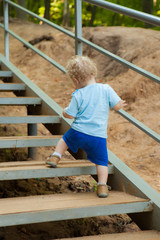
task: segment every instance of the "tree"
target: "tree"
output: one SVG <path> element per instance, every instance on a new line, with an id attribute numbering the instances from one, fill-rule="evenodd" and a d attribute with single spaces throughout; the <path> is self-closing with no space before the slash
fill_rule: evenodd
<path id="1" fill-rule="evenodd" d="M 45 0 L 45 9 L 44 18 L 48 19 L 49 21 L 50 19 L 50 0 Z"/>
<path id="2" fill-rule="evenodd" d="M 27 7 L 27 9 L 59 25 L 74 27 L 74 0 L 11 0 L 14 2 L 19 4 L 23 7 Z M 82 24 L 84 27 L 89 26 L 117 26 L 140 27 L 152 27 L 151 25 L 124 15 L 116 13 L 112 11 L 105 9 L 99 7 L 88 3 L 89 2 L 83 2 L 82 7 Z M 160 0 L 141 0 L 143 1 L 137 0 L 107 0 L 107 1 L 136 10 L 141 11 L 158 16 L 160 16 Z M 16 16 L 22 19 L 26 19 L 27 15 L 24 12 L 16 10 L 16 8 L 10 6 L 10 16 L 14 18 Z M 39 24 L 39 20 L 34 17 L 28 15 L 28 20 Z M 3 11 L 2 0 L 0 0 L 0 16 L 3 16 Z M 159 26 L 155 28 L 159 31 Z"/>
<path id="3" fill-rule="evenodd" d="M 148 14 L 153 14 L 153 0 L 142 0 L 142 1 L 143 12 L 150 13 Z M 152 27 L 152 25 L 148 23 L 145 23 L 145 27 L 148 28 Z"/>
<path id="4" fill-rule="evenodd" d="M 70 26 L 70 14 L 69 5 L 69 1 L 68 0 L 64 0 L 64 4 L 63 17 L 63 24 L 62 22 L 63 26 Z"/>
<path id="5" fill-rule="evenodd" d="M 91 17 L 90 21 L 89 26 L 93 26 L 94 19 L 95 21 L 97 7 L 94 5 L 92 5 L 91 8 Z"/>
<path id="6" fill-rule="evenodd" d="M 0 2 L 0 16 L 3 16 L 3 2 L 4 1 Z"/>
<path id="7" fill-rule="evenodd" d="M 25 20 L 27 20 L 27 14 L 22 11 L 18 9 L 16 9 L 16 14 L 18 19 L 19 18 Z M 26 0 L 18 0 L 18 4 L 25 8 L 26 8 Z"/>

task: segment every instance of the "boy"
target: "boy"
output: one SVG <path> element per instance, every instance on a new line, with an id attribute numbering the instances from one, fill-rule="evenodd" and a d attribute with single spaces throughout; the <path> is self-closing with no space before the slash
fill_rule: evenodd
<path id="1" fill-rule="evenodd" d="M 87 154 L 87 158 L 92 162 L 96 164 L 96 168 L 98 177 L 97 192 L 98 197 L 108 197 L 108 189 L 106 184 L 108 176 L 108 166 L 107 139 L 107 124 L 109 112 L 109 107 L 113 108 L 118 111 L 121 108 L 126 105 L 125 101 L 121 100 L 119 96 L 115 92 L 109 85 L 105 84 L 96 83 L 95 79 L 97 74 L 97 70 L 95 64 L 87 57 L 79 56 L 75 56 L 68 62 L 67 67 L 67 71 L 68 75 L 73 82 L 77 90 L 72 94 L 72 98 L 70 103 L 68 107 L 63 110 L 63 116 L 70 119 L 74 118 L 71 128 L 64 134 L 63 138 L 59 141 L 57 145 L 54 153 L 47 158 L 46 164 L 47 164 L 53 167 L 56 167 L 61 158 L 62 154 L 69 148 L 75 153 L 77 152 L 79 148 L 83 149 Z"/>

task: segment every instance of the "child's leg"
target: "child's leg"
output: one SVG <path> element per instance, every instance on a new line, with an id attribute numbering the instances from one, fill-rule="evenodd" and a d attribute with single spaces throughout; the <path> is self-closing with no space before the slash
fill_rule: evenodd
<path id="1" fill-rule="evenodd" d="M 98 183 L 101 184 L 106 184 L 107 183 L 108 175 L 108 167 L 100 165 L 96 165 L 98 179 Z"/>
<path id="2" fill-rule="evenodd" d="M 61 158 L 61 157 L 63 154 L 68 148 L 68 147 L 64 140 L 62 139 L 64 138 L 61 138 L 56 147 L 54 153 L 50 155 L 47 159 L 46 164 L 47 164 L 53 167 L 56 167 Z"/>
<path id="3" fill-rule="evenodd" d="M 100 197 L 104 198 L 108 196 L 108 188 L 106 184 L 107 183 L 108 175 L 108 168 L 107 166 L 97 165 L 96 166 L 98 179 L 97 194 Z"/>
<path id="4" fill-rule="evenodd" d="M 68 147 L 64 140 L 62 139 L 64 138 L 61 138 L 57 145 L 55 149 L 55 153 L 56 152 L 62 155 L 63 155 L 63 154 L 68 148 Z"/>

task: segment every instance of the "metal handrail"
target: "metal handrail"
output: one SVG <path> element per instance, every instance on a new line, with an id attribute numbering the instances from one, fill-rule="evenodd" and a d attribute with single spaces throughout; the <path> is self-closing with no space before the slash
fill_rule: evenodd
<path id="1" fill-rule="evenodd" d="M 109 51 L 108 51 L 105 49 L 89 41 L 82 37 L 80 37 L 77 39 L 89 46 L 100 52 L 105 55 L 122 64 L 133 70 L 138 73 L 146 77 L 155 82 L 160 84 L 160 77 L 157 76 L 143 69 L 128 61 L 114 54 Z"/>
<path id="2" fill-rule="evenodd" d="M 21 42 L 26 46 L 31 49 L 43 58 L 49 62 L 64 73 L 66 73 L 66 71 L 64 67 L 55 61 L 47 55 L 43 53 L 43 52 L 36 48 L 32 45 L 26 41 L 10 30 L 8 28 L 7 32 L 15 38 Z M 2 24 L 0 24 L 0 27 L 4 28 L 4 25 Z"/>
<path id="3" fill-rule="evenodd" d="M 114 60 L 124 65 L 138 73 L 158 83 L 160 83 L 160 77 L 157 76 L 149 72 L 122 58 L 118 56 L 91 42 L 84 38 L 78 36 L 77 40 L 86 44 L 100 52 L 108 56 Z M 7 3 L 36 18 L 46 23 L 54 28 L 75 39 L 75 34 L 51 22 L 24 8 L 16 4 L 9 0 L 5 0 Z M 61 70 L 61 67 L 58 66 L 61 66 L 51 59 L 48 61 Z M 104 5 L 109 4 L 109 6 L 110 6 L 109 2 L 102 1 L 100 1 L 98 0 L 99 7 L 104 2 Z M 115 6 L 114 5 L 119 9 L 121 7 L 116 4 L 111 4 L 111 5 L 114 9 Z M 11 34 L 13 36 L 15 35 L 18 40 L 19 40 L 17 36 L 12 32 L 12 34 L 8 29 L 7 32 Z M 93 2 L 97 2 L 96 0 L 84 0 L 82 1 Z M 41 56 L 43 57 L 43 53 L 39 54 L 38 51 L 34 50 L 37 53 Z M 62 72 L 66 73 L 65 72 L 64 68 L 62 66 Z M 150 14 L 142 14 L 146 16 L 148 16 Z M 136 13 L 138 12 L 139 14 L 142 12 L 136 11 Z M 27 45 L 27 41 L 26 43 L 23 42 L 26 46 Z M 77 55 L 78 53 L 83 51 L 77 51 Z M 47 54 L 45 58 L 47 61 Z M 125 8 L 128 10 L 129 12 L 129 8 Z M 20 40 L 22 43 L 22 39 Z M 158 20 L 160 21 L 159 17 Z M 77 7 L 80 8 L 80 6 Z M 156 17 L 155 17 L 156 19 L 158 18 Z M 133 12 L 135 11 L 134 9 Z M 78 15 L 78 10 L 77 13 Z"/>
<path id="4" fill-rule="evenodd" d="M 125 111 L 121 109 L 118 111 L 116 112 L 119 113 L 119 114 L 130 122 L 145 133 L 149 136 L 153 138 L 155 140 L 160 143 L 160 135 L 152 130 L 144 124 L 135 118 Z"/>
<path id="5" fill-rule="evenodd" d="M 130 17 L 144 22 L 149 23 L 156 26 L 160 26 L 160 18 L 152 15 L 150 14 L 145 13 L 135 10 L 129 8 L 116 4 L 107 1 L 99 0 L 84 0 L 82 1 L 87 2 L 97 6 L 99 6 L 106 9 L 111 10 L 111 11 L 119 13 Z"/>
<path id="6" fill-rule="evenodd" d="M 82 32 L 77 29 L 80 28 L 80 24 L 76 24 L 76 35 L 71 32 L 53 23 L 22 7 L 8 0 L 3 1 L 29 14 L 46 23 L 56 29 L 73 38 L 77 41 L 76 46 L 77 47 L 76 51 L 77 55 L 82 53 L 82 44 L 80 43 L 84 43 L 115 60 L 131 69 L 140 74 L 158 83 L 160 83 L 160 78 L 157 76 L 129 62 L 93 43 L 87 40 L 81 36 Z M 122 13 L 126 15 L 130 12 L 134 13 L 136 15 L 132 18 L 136 18 L 140 15 L 141 15 L 139 19 L 140 20 L 154 24 L 154 25 L 159 24 L 158 26 L 160 26 L 160 19 L 154 16 L 149 15 L 144 13 L 140 14 L 141 12 L 129 9 L 130 8 L 122 7 L 116 4 L 112 4 L 108 2 L 100 0 L 82 0 L 108 9 L 117 12 Z M 11 31 L 2 24 L 0 24 L 0 27 L 4 28 L 6 33 L 11 35 L 28 47 L 55 66 L 64 73 L 66 73 L 66 72 L 65 68 L 52 59 L 42 52 Z M 160 142 L 160 135 L 155 132 L 133 117 L 129 114 L 123 110 L 119 110 L 118 113 L 145 133 L 151 137 L 158 142 Z M 80 8 L 80 4 L 81 0 L 74 0 L 79 3 L 76 6 L 76 12 L 78 16 L 78 20 L 81 21 L 80 13 L 78 11 L 79 6 Z M 145 20 L 149 17 L 149 21 Z"/>

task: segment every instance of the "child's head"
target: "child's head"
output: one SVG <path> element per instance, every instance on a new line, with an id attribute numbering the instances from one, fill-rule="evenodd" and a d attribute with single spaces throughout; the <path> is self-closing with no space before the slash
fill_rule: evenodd
<path id="1" fill-rule="evenodd" d="M 78 82 L 79 86 L 82 87 L 86 86 L 89 81 L 93 78 L 95 78 L 97 74 L 97 70 L 96 66 L 90 59 L 90 58 L 83 56 L 74 56 L 76 57 L 72 57 L 71 60 L 69 60 L 66 68 L 68 76 L 69 76 L 74 83 L 77 82 Z"/>

